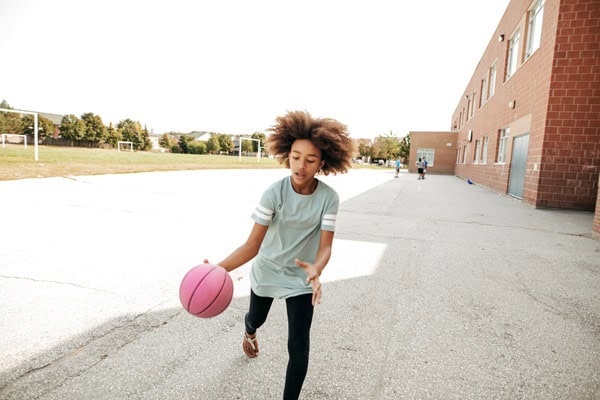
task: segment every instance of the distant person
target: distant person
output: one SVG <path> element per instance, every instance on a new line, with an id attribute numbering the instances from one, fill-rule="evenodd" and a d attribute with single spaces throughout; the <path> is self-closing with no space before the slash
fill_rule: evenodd
<path id="1" fill-rule="evenodd" d="M 425 179 L 425 176 L 427 172 L 428 162 L 426 158 L 424 156 L 423 159 L 423 178 L 421 179 Z"/>
<path id="2" fill-rule="evenodd" d="M 249 311 L 245 315 L 245 327 L 242 344 L 243 352 L 251 359 L 260 355 L 256 332 L 265 322 L 275 298 L 285 299 L 288 319 L 288 358 L 283 399 L 298 399 L 308 370 L 310 333 L 315 305 L 321 302 L 322 289 L 319 277 L 330 259 L 339 203 L 339 197 L 335 190 L 314 176 L 318 174 L 328 175 L 347 172 L 350 167 L 352 144 L 346 126 L 333 119 L 311 117 L 307 112 L 293 111 L 276 119 L 276 125 L 269 129 L 273 132 L 268 138 L 269 149 L 290 171 L 290 175 L 273 183 L 263 194 L 252 216 L 254 224 L 246 241 L 218 264 L 229 272 L 254 259 L 250 274 L 251 284 Z M 254 391 L 258 390 L 258 381 L 247 389 Z M 250 398 L 265 398 L 259 393 L 252 393 Z"/>
<path id="3" fill-rule="evenodd" d="M 422 159 L 423 158 L 418 158 L 418 160 L 416 163 L 417 168 L 418 172 L 418 180 L 423 179 L 424 179 L 424 163 Z"/>
<path id="4" fill-rule="evenodd" d="M 399 174 L 401 166 L 400 156 L 399 158 L 398 156 L 395 162 L 395 166 L 396 170 L 394 178 L 399 178 Z"/>

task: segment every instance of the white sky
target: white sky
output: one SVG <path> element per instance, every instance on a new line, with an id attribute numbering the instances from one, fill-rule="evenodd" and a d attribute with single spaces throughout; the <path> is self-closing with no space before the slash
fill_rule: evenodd
<path id="1" fill-rule="evenodd" d="M 373 137 L 391 132 L 402 138 L 410 130 L 449 130 L 452 114 L 510 0 L 439 0 L 421 1 L 371 0 L 367 1 L 339 0 L 166 0 L 0 0 L 0 100 L 5 99 L 13 108 L 79 116 L 87 111 L 99 115 L 106 125 L 128 118 L 139 121 L 153 132 L 202 130 L 233 134 L 263 131 L 272 125 L 276 116 L 295 109 L 306 110 L 315 116 L 336 118 L 347 125 L 353 137 Z"/>

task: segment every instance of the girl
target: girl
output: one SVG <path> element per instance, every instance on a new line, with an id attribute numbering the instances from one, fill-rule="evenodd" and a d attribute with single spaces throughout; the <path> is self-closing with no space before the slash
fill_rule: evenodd
<path id="1" fill-rule="evenodd" d="M 254 258 L 251 273 L 251 288 L 249 310 L 245 317 L 245 329 L 243 341 L 243 351 L 250 358 L 258 357 L 259 349 L 256 332 L 265 322 L 274 298 L 285 298 L 288 318 L 288 351 L 289 355 L 283 399 L 298 399 L 308 369 L 309 353 L 309 338 L 314 306 L 321 301 L 322 289 L 319 277 L 330 259 L 339 202 L 339 197 L 333 189 L 314 177 L 319 173 L 326 175 L 347 172 L 350 167 L 351 153 L 351 142 L 344 124 L 332 119 L 316 119 L 306 112 L 294 111 L 277 118 L 274 126 L 269 129 L 273 133 L 267 138 L 270 153 L 276 155 L 280 162 L 290 169 L 291 175 L 272 184 L 264 193 L 252 216 L 254 221 L 248 240 L 218 264 L 230 272 Z"/>

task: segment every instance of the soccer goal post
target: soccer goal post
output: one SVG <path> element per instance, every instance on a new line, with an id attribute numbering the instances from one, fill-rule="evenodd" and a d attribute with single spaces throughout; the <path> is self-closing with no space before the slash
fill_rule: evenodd
<path id="1" fill-rule="evenodd" d="M 2 148 L 5 148 L 6 140 L 7 137 L 22 137 L 23 139 L 24 148 L 27 149 L 27 136 L 22 134 L 2 134 L 2 140 L 1 138 L 2 144 Z"/>
<path id="2" fill-rule="evenodd" d="M 246 140 L 255 141 L 258 143 L 257 162 L 260 162 L 261 154 L 261 144 L 259 139 L 257 139 L 246 137 L 240 137 L 239 146 L 239 159 L 240 163 L 242 159 L 242 140 Z"/>
<path id="3" fill-rule="evenodd" d="M 121 151 L 121 147 L 127 145 L 129 146 L 129 151 L 132 152 L 133 152 L 133 143 L 130 141 L 118 141 L 117 145 L 118 149 L 118 153 L 119 152 Z"/>
<path id="4" fill-rule="evenodd" d="M 34 160 L 37 161 L 39 160 L 38 145 L 39 140 L 38 139 L 38 113 L 34 112 L 19 110 L 0 108 L 0 112 L 10 112 L 14 113 L 23 114 L 33 115 L 34 119 Z M 3 144 L 4 142 L 4 136 L 3 138 Z"/>

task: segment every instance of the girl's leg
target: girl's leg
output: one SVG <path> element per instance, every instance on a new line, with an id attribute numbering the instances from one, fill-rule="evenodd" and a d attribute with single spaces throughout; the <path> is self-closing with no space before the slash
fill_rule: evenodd
<path id="1" fill-rule="evenodd" d="M 274 298 L 266 297 L 262 297 L 257 295 L 251 290 L 249 310 L 245 317 L 245 326 L 246 332 L 250 335 L 254 335 L 257 329 L 261 327 L 265 322 L 272 304 Z"/>
<path id="2" fill-rule="evenodd" d="M 294 400 L 298 399 L 307 372 L 309 359 L 310 331 L 314 308 L 312 304 L 312 294 L 306 294 L 286 299 L 288 322 L 288 346 L 289 358 L 286 375 L 286 379 L 284 393 L 284 400 Z"/>
<path id="3" fill-rule="evenodd" d="M 256 338 L 256 331 L 266 320 L 269 311 L 273 301 L 273 298 L 257 296 L 253 291 L 251 291 L 249 311 L 245 316 L 245 330 L 244 339 L 242 343 L 244 353 L 250 358 L 253 358 L 257 356 L 259 352 L 258 342 Z"/>

